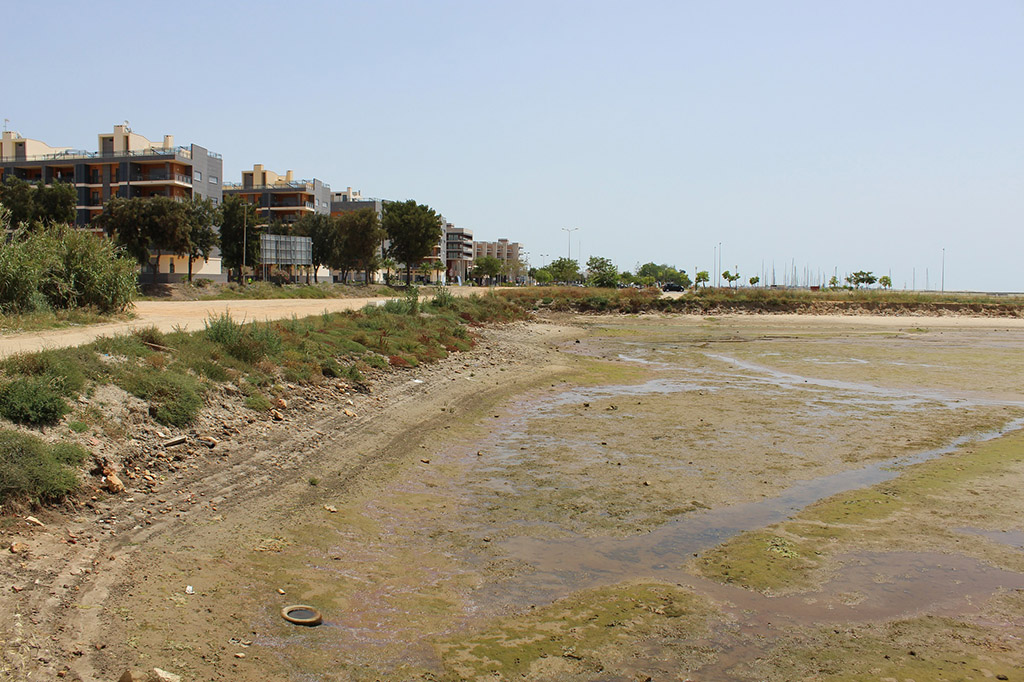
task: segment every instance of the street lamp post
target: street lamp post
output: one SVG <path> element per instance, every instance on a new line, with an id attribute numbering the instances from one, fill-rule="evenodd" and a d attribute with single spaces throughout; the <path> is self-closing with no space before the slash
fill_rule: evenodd
<path id="1" fill-rule="evenodd" d="M 246 257 L 246 246 L 247 224 L 247 204 L 244 200 L 241 204 L 243 212 L 243 245 L 242 262 L 240 272 L 240 283 L 243 287 L 245 283 L 245 278 L 244 274 Z"/>
<path id="2" fill-rule="evenodd" d="M 568 248 L 567 259 L 571 261 L 571 233 L 578 230 L 578 227 L 570 228 L 564 228 L 563 226 L 562 230 L 567 232 L 567 246 Z"/>
<path id="3" fill-rule="evenodd" d="M 942 260 L 941 277 L 940 281 L 941 283 L 941 291 L 944 292 L 944 263 L 945 249 L 943 246 L 942 251 Z"/>

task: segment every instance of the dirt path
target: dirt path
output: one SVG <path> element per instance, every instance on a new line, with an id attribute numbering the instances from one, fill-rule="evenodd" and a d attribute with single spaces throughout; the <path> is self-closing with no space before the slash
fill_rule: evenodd
<path id="1" fill-rule="evenodd" d="M 363 297 L 357 298 L 240 300 L 222 301 L 137 301 L 134 308 L 135 318 L 130 321 L 7 335 L 0 335 L 0 359 L 17 353 L 83 345 L 101 337 L 128 333 L 134 329 L 154 327 L 165 333 L 179 328 L 188 331 L 202 329 L 206 319 L 227 313 L 237 320 L 259 321 L 315 315 L 325 312 L 356 310 L 369 304 L 380 303 L 394 297 Z M 452 295 L 467 296 L 483 291 L 469 287 L 457 288 L 450 289 Z"/>

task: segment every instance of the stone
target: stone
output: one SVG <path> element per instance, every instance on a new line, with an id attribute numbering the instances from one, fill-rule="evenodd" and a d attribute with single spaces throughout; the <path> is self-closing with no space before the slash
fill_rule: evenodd
<path id="1" fill-rule="evenodd" d="M 182 682 L 182 678 L 178 675 L 168 672 L 158 668 L 154 668 L 150 671 L 149 678 L 149 682 Z"/>
<path id="2" fill-rule="evenodd" d="M 287 409 L 287 403 L 285 399 L 281 398 L 277 398 L 274 402 L 274 406 L 280 409 Z"/>
<path id="3" fill-rule="evenodd" d="M 337 513 L 337 510 L 338 511 L 336 507 L 332 505 L 324 505 L 324 509 L 329 512 L 332 513 Z"/>
<path id="4" fill-rule="evenodd" d="M 111 493 L 117 494 L 125 491 L 125 486 L 118 476 L 114 473 L 106 474 L 106 489 Z"/>
<path id="5" fill-rule="evenodd" d="M 276 421 L 281 421 L 285 418 L 282 413 L 276 409 L 271 410 L 272 417 Z"/>
<path id="6" fill-rule="evenodd" d="M 41 527 L 45 527 L 45 524 L 33 516 L 26 516 L 25 519 L 28 523 Z"/>
<path id="7" fill-rule="evenodd" d="M 16 541 L 11 544 L 9 548 L 11 553 L 17 554 L 21 554 L 26 553 L 30 550 L 29 545 L 23 542 Z"/>
<path id="8" fill-rule="evenodd" d="M 356 415 L 353 411 L 348 409 L 344 409 L 343 412 L 346 416 L 353 417 L 357 416 Z"/>
<path id="9" fill-rule="evenodd" d="M 183 444 L 187 441 L 187 436 L 183 435 L 168 439 L 163 443 L 163 447 L 172 447 Z"/>

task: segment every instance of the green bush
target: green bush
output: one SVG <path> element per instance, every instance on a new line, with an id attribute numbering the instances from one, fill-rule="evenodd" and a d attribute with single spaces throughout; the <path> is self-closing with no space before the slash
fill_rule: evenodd
<path id="1" fill-rule="evenodd" d="M 456 301 L 455 297 L 448 288 L 442 286 L 438 286 L 435 293 L 434 297 L 431 302 L 431 306 L 440 309 L 454 309 L 456 306 Z"/>
<path id="2" fill-rule="evenodd" d="M 68 397 L 76 397 L 84 387 L 86 377 L 83 367 L 89 364 L 87 354 L 75 349 L 69 350 L 52 350 L 35 353 L 13 356 L 2 363 L 3 369 L 9 374 L 38 378 L 55 390 Z"/>
<path id="3" fill-rule="evenodd" d="M 45 379 L 37 377 L 13 380 L 0 388 L 0 414 L 15 423 L 35 425 L 56 423 L 71 410 L 63 398 Z"/>
<path id="4" fill-rule="evenodd" d="M 120 379 L 119 383 L 125 390 L 142 399 L 149 401 L 152 415 L 161 423 L 182 427 L 194 422 L 202 406 L 202 391 L 197 379 L 191 375 L 174 371 L 162 371 L 155 369 L 140 369 L 124 374 Z"/>
<path id="5" fill-rule="evenodd" d="M 283 343 L 280 335 L 269 322 L 264 324 L 255 323 L 243 326 L 235 322 L 228 313 L 224 313 L 219 317 L 206 320 L 205 334 L 209 339 L 221 344 L 229 354 L 241 361 L 251 364 L 267 356 L 279 353 Z"/>
<path id="6" fill-rule="evenodd" d="M 66 225 L 53 224 L 29 231 L 17 230 L 8 241 L 0 242 L 0 309 L 9 312 L 24 312 L 91 307 L 105 313 L 122 311 L 130 305 L 136 294 L 136 263 L 130 258 L 125 256 L 112 241 Z"/>
<path id="7" fill-rule="evenodd" d="M 69 444 L 48 445 L 36 437 L 8 430 L 0 430 L 0 505 L 23 500 L 39 503 L 58 502 L 78 488 L 78 475 L 72 467 L 81 464 L 88 453 L 80 446 Z"/>

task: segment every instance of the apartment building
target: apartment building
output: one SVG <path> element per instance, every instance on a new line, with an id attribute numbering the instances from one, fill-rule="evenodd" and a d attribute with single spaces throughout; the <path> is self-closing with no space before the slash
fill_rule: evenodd
<path id="1" fill-rule="evenodd" d="M 478 259 L 485 256 L 493 257 L 499 260 L 509 262 L 520 262 L 520 257 L 521 245 L 517 242 L 511 242 L 507 239 L 500 239 L 494 242 L 478 241 L 474 241 L 474 257 Z"/>
<path id="2" fill-rule="evenodd" d="M 218 204 L 221 199 L 222 157 L 195 143 L 187 147 L 175 146 L 173 135 L 165 135 L 160 142 L 151 141 L 123 124 L 114 126 L 112 133 L 99 133 L 97 151 L 92 152 L 65 147 L 53 147 L 41 141 L 23 137 L 15 131 L 3 131 L 0 141 L 0 181 L 9 176 L 45 184 L 58 181 L 72 183 L 77 190 L 76 226 L 87 227 L 95 216 L 102 212 L 104 204 L 113 197 L 140 197 L 165 196 L 180 200 L 187 200 L 193 197 L 209 198 Z"/>
<path id="3" fill-rule="evenodd" d="M 473 232 L 465 228 L 460 228 L 446 222 L 443 236 L 447 277 L 449 281 L 453 281 L 461 284 L 467 280 L 473 266 L 474 254 Z"/>
<path id="4" fill-rule="evenodd" d="M 331 214 L 331 191 L 330 186 L 317 179 L 309 180 L 295 180 L 293 171 L 289 170 L 283 175 L 268 170 L 261 164 L 255 164 L 252 171 L 243 171 L 241 183 L 225 183 L 223 187 L 224 196 L 241 196 L 245 201 L 256 205 L 260 219 L 270 222 L 279 221 L 286 224 L 293 223 L 306 214 Z"/>

